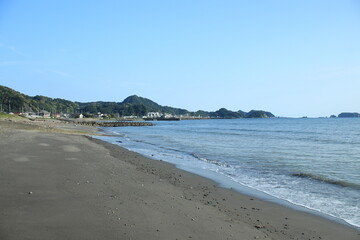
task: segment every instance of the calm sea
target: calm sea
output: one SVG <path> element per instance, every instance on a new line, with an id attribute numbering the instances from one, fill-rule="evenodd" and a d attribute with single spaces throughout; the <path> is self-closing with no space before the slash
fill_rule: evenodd
<path id="1" fill-rule="evenodd" d="M 103 140 L 118 144 L 126 148 L 152 158 L 170 162 L 180 168 L 212 178 L 221 184 L 233 187 L 241 191 L 254 190 L 298 206 L 302 206 L 343 220 L 355 226 L 360 227 L 360 119 L 355 118 L 343 119 L 277 119 L 270 119 L 202 120 L 192 120 L 169 122 L 156 122 L 154 127 L 138 127 L 104 128 L 106 132 L 116 135 L 116 137 L 99 137 Z"/>

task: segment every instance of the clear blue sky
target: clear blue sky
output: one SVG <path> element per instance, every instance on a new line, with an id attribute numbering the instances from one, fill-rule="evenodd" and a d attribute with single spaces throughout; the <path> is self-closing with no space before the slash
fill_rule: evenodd
<path id="1" fill-rule="evenodd" d="M 68 0 L 55 1 L 41 0 L 0 0 L 0 85 L 4 85 L 31 96 L 40 95 L 83 102 L 100 100 L 121 102 L 125 97 L 134 94 L 152 99 L 162 105 L 184 108 L 194 111 L 199 109 L 213 111 L 223 107 L 232 110 L 268 110 L 279 116 L 299 117 L 304 116 L 327 116 L 345 111 L 360 111 L 360 0 L 311 0 L 293 1 L 253 0 L 249 1 L 211 0 L 114 1 Z"/>

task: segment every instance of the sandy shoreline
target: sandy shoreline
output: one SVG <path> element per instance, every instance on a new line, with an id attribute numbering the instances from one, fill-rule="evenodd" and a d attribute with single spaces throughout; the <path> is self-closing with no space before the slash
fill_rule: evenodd
<path id="1" fill-rule="evenodd" d="M 1 163 L 0 174 L 0 239 L 211 239 L 360 239 L 360 231 L 305 212 L 301 212 L 234 192 L 217 186 L 211 180 L 180 170 L 165 162 L 152 160 L 117 146 L 82 135 L 87 132 L 91 134 L 96 133 L 96 128 L 79 128 L 79 126 L 46 127 L 6 121 L 0 121 L 0 159 Z"/>

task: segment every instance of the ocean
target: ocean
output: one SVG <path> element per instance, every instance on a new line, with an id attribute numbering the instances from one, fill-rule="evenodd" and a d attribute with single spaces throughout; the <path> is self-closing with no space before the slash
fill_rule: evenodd
<path id="1" fill-rule="evenodd" d="M 100 139 L 116 144 L 154 159 L 166 161 L 174 164 L 179 168 L 213 179 L 220 184 L 251 195 L 257 195 L 265 199 L 293 205 L 341 220 L 360 228 L 360 119 L 356 118 L 293 119 L 283 118 L 274 118 L 272 119 L 253 119 L 158 121 L 151 127 L 131 127 L 103 128 L 106 133 L 113 135 L 113 137 L 99 137 Z"/>

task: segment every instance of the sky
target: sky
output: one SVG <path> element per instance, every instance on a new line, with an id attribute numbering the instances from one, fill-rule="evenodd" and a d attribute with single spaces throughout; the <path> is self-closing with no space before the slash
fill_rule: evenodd
<path id="1" fill-rule="evenodd" d="M 135 0 L 131 1 L 113 0 L 96 1 L 90 0 L 63 0 L 59 1 L 37 0 L 0 0 L 0 84 L 31 96 L 40 95 L 80 102 L 101 101 L 111 101 L 120 102 L 130 95 L 136 95 L 148 98 L 160 104 L 194 111 L 199 110 L 214 111 L 223 107 L 234 111 L 267 110 L 278 116 L 293 117 L 321 117 L 344 112 L 360 112 L 360 0 L 305 0 L 299 1 L 277 0 L 253 0 L 249 1 L 235 0 Z"/>

